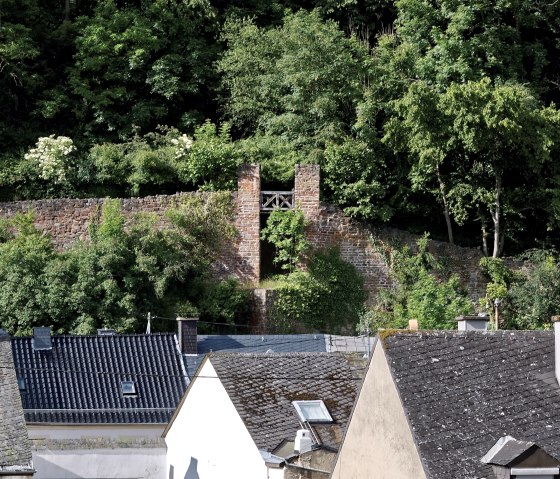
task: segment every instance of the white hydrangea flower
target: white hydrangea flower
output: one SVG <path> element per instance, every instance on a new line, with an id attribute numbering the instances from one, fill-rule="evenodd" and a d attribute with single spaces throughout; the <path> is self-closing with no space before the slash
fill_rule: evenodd
<path id="1" fill-rule="evenodd" d="M 170 141 L 176 147 L 175 154 L 175 158 L 178 159 L 186 155 L 192 146 L 193 145 L 193 141 L 190 137 L 184 134 L 179 137 Z"/>
<path id="2" fill-rule="evenodd" d="M 25 158 L 38 164 L 41 178 L 58 184 L 66 182 L 67 158 L 76 149 L 71 138 L 52 134 L 48 137 L 40 137 L 37 142 L 36 147 L 31 149 L 25 154 Z"/>

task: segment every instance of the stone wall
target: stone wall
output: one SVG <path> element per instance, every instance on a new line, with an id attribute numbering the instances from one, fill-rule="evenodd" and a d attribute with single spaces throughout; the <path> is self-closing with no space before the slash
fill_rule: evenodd
<path id="1" fill-rule="evenodd" d="M 297 165 L 294 189 L 295 202 L 308 220 L 307 238 L 316 249 L 339 245 L 342 258 L 355 266 L 364 275 L 365 285 L 371 296 L 380 288 L 388 287 L 390 280 L 384 253 L 399 244 L 408 244 L 414 246 L 418 236 L 387 228 L 369 229 L 343 214 L 340 209 L 320 202 L 320 171 L 318 165 Z M 244 165 L 239 169 L 238 192 L 231 195 L 234 206 L 234 221 L 238 234 L 234 241 L 226 245 L 221 253 L 221 259 L 213 266 L 218 277 L 234 276 L 246 284 L 257 286 L 260 276 L 260 170 L 258 165 Z M 36 226 L 43 232 L 50 235 L 57 247 L 64 248 L 79 240 L 88 240 L 88 224 L 100 214 L 104 199 L 55 199 L 49 200 L 0 203 L 0 217 L 10 217 L 19 212 L 35 211 L 36 217 Z M 478 266 L 481 255 L 478 249 L 456 247 L 442 242 L 430 241 L 429 250 L 443 260 L 448 268 L 459 274 L 473 300 L 484 295 L 485 281 Z M 184 197 L 203 193 L 178 193 L 174 195 L 151 196 L 140 198 L 121 199 L 124 213 L 130 218 L 137 212 L 155 213 L 161 217 L 160 227 L 165 227 L 164 213 L 171 206 L 180 202 Z"/>
<path id="2" fill-rule="evenodd" d="M 0 329 L 0 476 L 8 476 L 21 474 L 21 477 L 32 477 L 32 456 L 31 447 L 25 423 L 16 373 L 14 366 L 10 337 L 4 330 Z"/>
<path id="3" fill-rule="evenodd" d="M 309 224 L 306 232 L 307 238 L 314 248 L 325 248 L 336 246 L 340 248 L 342 258 L 356 267 L 364 277 L 365 286 L 371 298 L 377 289 L 388 287 L 391 283 L 388 266 L 385 259 L 391 249 L 403 245 L 409 245 L 414 249 L 420 236 L 398 230 L 383 227 L 374 229 L 367 227 L 345 215 L 339 208 L 319 201 L 319 167 L 314 165 L 305 165 L 296 169 L 296 202 L 303 212 Z M 458 274 L 474 302 L 485 294 L 486 281 L 478 265 L 482 254 L 478 249 L 454 246 L 447 243 L 430 240 L 429 251 L 442 261 L 448 270 Z"/>
<path id="4" fill-rule="evenodd" d="M 9 218 L 19 213 L 33 212 L 35 216 L 35 226 L 44 234 L 50 235 L 56 248 L 65 248 L 80 240 L 89 240 L 89 226 L 92 221 L 99 218 L 105 199 L 100 198 L 80 199 L 72 199 L 64 198 L 43 200 L 0 203 L 0 217 Z M 198 193 L 178 193 L 174 195 L 163 195 L 121 199 L 123 213 L 129 218 L 140 212 L 157 214 L 161 219 L 160 228 L 165 224 L 164 215 L 169 207 L 180 202 L 181 198 Z"/>

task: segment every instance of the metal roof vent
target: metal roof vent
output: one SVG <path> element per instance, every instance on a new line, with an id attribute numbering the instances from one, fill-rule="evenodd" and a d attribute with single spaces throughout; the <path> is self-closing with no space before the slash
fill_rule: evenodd
<path id="1" fill-rule="evenodd" d="M 34 327 L 33 330 L 32 346 L 33 350 L 37 351 L 46 350 L 52 350 L 52 343 L 51 332 L 50 327 Z"/>
<path id="2" fill-rule="evenodd" d="M 296 432 L 296 436 L 294 444 L 294 454 L 302 454 L 306 452 L 311 451 L 313 447 L 313 440 L 310 431 L 305 429 L 301 429 Z"/>
<path id="3" fill-rule="evenodd" d="M 115 335 L 117 334 L 115 330 L 113 329 L 105 328 L 101 328 L 103 329 L 97 329 L 97 332 L 98 336 L 110 336 Z"/>
<path id="4" fill-rule="evenodd" d="M 457 317 L 456 320 L 458 323 L 458 331 L 483 330 L 487 330 L 490 318 L 487 313 L 482 313 L 477 315 L 462 315 Z"/>

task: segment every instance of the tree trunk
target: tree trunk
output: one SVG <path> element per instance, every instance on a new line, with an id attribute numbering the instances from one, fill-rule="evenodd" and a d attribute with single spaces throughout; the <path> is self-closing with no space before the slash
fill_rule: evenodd
<path id="1" fill-rule="evenodd" d="M 491 214 L 494 226 L 494 235 L 493 254 L 492 258 L 498 258 L 500 252 L 501 226 L 501 207 L 502 209 L 501 200 L 502 184 L 500 175 L 496 172 L 495 185 L 495 200 L 494 209 L 490 209 Z"/>
<path id="2" fill-rule="evenodd" d="M 453 246 L 454 242 L 451 219 L 449 211 L 448 203 L 445 190 L 445 186 L 439 169 L 439 165 L 436 165 L 436 173 L 440 189 L 440 192 L 444 207 L 444 214 L 446 222 L 449 241 Z"/>
<path id="3" fill-rule="evenodd" d="M 64 8 L 65 21 L 69 21 L 70 15 L 70 0 L 65 0 L 65 10 Z"/>
<path id="4" fill-rule="evenodd" d="M 482 247 L 484 256 L 489 256 L 488 251 L 488 244 L 487 235 L 488 235 L 486 219 L 480 205 L 478 207 L 478 215 L 481 223 L 482 243 Z"/>

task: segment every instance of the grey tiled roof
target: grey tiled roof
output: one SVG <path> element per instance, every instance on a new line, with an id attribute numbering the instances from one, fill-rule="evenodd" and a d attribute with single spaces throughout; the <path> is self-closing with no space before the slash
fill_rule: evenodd
<path id="1" fill-rule="evenodd" d="M 335 449 L 339 446 L 350 415 L 365 363 L 363 359 L 337 353 L 280 353 L 258 354 L 228 353 L 210 353 L 209 358 L 244 423 L 258 448 L 271 451 L 285 439 L 294 440 L 297 430 L 301 428 L 298 416 L 291 402 L 295 400 L 307 400 L 318 399 L 323 400 L 334 420 L 333 424 L 312 425 L 324 445 Z"/>
<path id="2" fill-rule="evenodd" d="M 211 352 L 219 352 L 264 353 L 271 350 L 276 353 L 295 352 L 364 352 L 371 351 L 374 338 L 370 338 L 321 334 L 293 334 L 289 335 L 198 335 L 197 347 L 199 355 L 184 355 L 184 362 L 190 378 L 193 375 L 203 358 L 204 354 Z M 368 339 L 370 344 L 368 349 Z"/>
<path id="3" fill-rule="evenodd" d="M 0 475 L 8 471 L 13 472 L 22 472 L 32 470 L 31 458 L 31 448 L 27 433 L 12 356 L 9 336 L 0 328 Z"/>
<path id="4" fill-rule="evenodd" d="M 522 441 L 533 441 L 554 457 L 560 457 L 560 389 L 554 377 L 554 338 L 552 332 L 538 331 L 459 332 L 455 331 L 434 331 L 430 332 L 399 332 L 387 335 L 383 340 L 389 364 L 409 421 L 429 479 L 459 478 L 466 479 L 489 477 L 490 469 L 479 461 L 501 436 L 510 435 Z"/>
<path id="5" fill-rule="evenodd" d="M 254 353 L 264 353 L 271 350 L 278 353 L 285 352 L 327 352 L 324 334 L 298 334 L 296 335 L 199 335 L 197 343 L 198 353 L 203 354 L 214 351 Z"/>
<path id="6" fill-rule="evenodd" d="M 90 336 L 52 336 L 52 350 L 35 352 L 32 348 L 32 338 L 13 338 L 12 347 L 17 373 L 25 379 L 26 387 L 21 396 L 27 422 L 52 423 L 167 423 L 186 387 L 185 374 L 174 334 Z M 133 396 L 122 396 L 121 381 L 135 381 L 137 394 Z"/>

